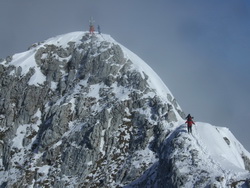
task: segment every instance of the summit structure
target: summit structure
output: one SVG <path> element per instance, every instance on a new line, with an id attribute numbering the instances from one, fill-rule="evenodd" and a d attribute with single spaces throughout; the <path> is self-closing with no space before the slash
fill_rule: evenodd
<path id="1" fill-rule="evenodd" d="M 94 21 L 92 17 L 91 18 L 89 21 L 89 30 L 90 34 L 93 34 L 95 30 L 94 25 Z"/>
<path id="2" fill-rule="evenodd" d="M 196 122 L 192 130 L 192 134 L 188 134 L 185 123 L 185 115 L 172 94 L 155 72 L 139 57 L 107 35 L 92 35 L 88 32 L 73 32 L 48 39 L 43 42 L 32 45 L 28 51 L 10 56 L 0 62 L 0 187 L 89 187 L 130 187 L 134 188 L 157 187 L 243 187 L 249 186 L 250 155 L 227 128 L 218 127 L 205 123 Z"/>

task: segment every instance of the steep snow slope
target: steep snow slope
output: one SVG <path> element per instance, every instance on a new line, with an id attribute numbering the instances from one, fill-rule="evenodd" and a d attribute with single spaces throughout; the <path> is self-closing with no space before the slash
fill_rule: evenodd
<path id="1" fill-rule="evenodd" d="M 197 123 L 196 129 L 197 136 L 196 134 L 197 138 L 202 145 L 208 153 L 217 163 L 221 164 L 223 168 L 237 172 L 237 170 L 242 171 L 242 169 L 245 169 L 245 165 L 242 156 L 243 152 L 248 158 L 250 158 L 249 154 L 239 142 L 226 127 L 218 127 L 212 126 L 206 123 Z"/>
<path id="2" fill-rule="evenodd" d="M 226 187 L 230 185 L 245 186 L 249 183 L 249 173 L 250 165 L 249 154 L 231 133 L 228 129 L 216 127 L 205 123 L 197 123 L 194 128 L 193 135 L 189 135 L 184 124 L 184 114 L 169 90 L 158 76 L 142 59 L 107 35 L 90 35 L 86 32 L 74 32 L 48 39 L 44 42 L 35 44 L 26 52 L 13 55 L 0 63 L 0 94 L 2 98 L 0 102 L 0 187 L 143 187 L 204 187 L 209 186 Z"/>
<path id="3" fill-rule="evenodd" d="M 225 187 L 230 184 L 233 178 L 240 180 L 250 178 L 249 170 L 245 170 L 249 164 L 247 161 L 244 161 L 244 156 L 250 159 L 250 154 L 245 149 L 226 127 L 219 127 L 213 126 L 207 123 L 197 122 L 194 128 L 194 140 L 198 145 L 200 147 L 199 150 L 203 151 L 202 155 L 203 161 L 208 159 L 208 163 L 207 168 L 216 169 L 214 176 L 218 176 L 223 173 L 224 183 L 221 184 Z M 244 184 L 244 180 L 238 184 Z"/>

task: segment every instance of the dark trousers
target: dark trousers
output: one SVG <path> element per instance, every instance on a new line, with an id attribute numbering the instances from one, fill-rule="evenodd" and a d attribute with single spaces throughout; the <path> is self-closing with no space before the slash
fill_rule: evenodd
<path id="1" fill-rule="evenodd" d="M 192 126 L 187 126 L 188 130 L 188 133 L 192 133 Z"/>

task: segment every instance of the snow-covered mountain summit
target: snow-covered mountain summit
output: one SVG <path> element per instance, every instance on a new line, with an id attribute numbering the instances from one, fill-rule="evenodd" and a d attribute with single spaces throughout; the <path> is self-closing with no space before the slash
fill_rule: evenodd
<path id="1" fill-rule="evenodd" d="M 0 158 L 0 187 L 205 187 L 247 186 L 249 183 L 250 155 L 231 133 L 228 129 L 216 127 L 203 123 L 196 123 L 193 136 L 187 133 L 184 123 L 184 114 L 169 90 L 155 72 L 142 60 L 136 55 L 117 42 L 108 35 L 100 34 L 91 35 L 86 32 L 74 32 L 48 39 L 43 42 L 32 45 L 28 51 L 8 57 L 0 63 Z"/>

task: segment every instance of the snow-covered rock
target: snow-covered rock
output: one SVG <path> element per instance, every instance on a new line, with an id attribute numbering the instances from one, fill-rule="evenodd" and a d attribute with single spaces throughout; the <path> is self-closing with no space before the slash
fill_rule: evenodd
<path id="1" fill-rule="evenodd" d="M 74 32 L 48 39 L 44 42 L 35 44 L 26 51 L 7 58 L 0 63 L 0 179 L 0 187 L 206 187 L 249 186 L 250 155 L 228 129 L 217 127 L 204 123 L 197 123 L 193 131 L 193 135 L 189 135 L 184 124 L 184 114 L 172 94 L 155 72 L 140 58 L 108 35 L 100 34 L 91 35 L 86 32 Z"/>

